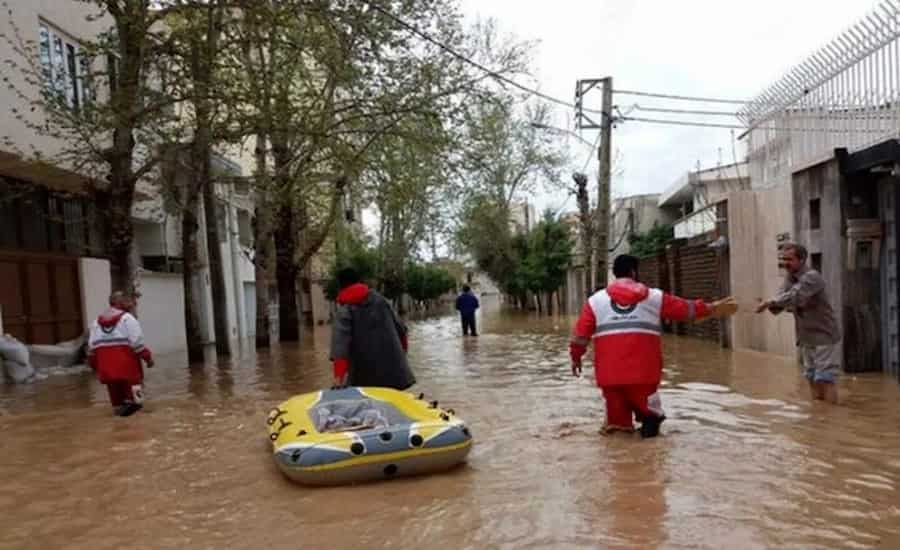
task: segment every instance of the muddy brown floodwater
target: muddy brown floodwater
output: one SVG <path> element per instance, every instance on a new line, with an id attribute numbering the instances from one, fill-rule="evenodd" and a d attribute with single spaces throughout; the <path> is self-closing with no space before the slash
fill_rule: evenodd
<path id="1" fill-rule="evenodd" d="M 488 307 L 481 318 L 482 337 L 462 339 L 456 318 L 447 316 L 411 322 L 410 355 L 420 381 L 415 389 L 453 409 L 470 424 L 476 443 L 467 465 L 446 474 L 348 487 L 310 489 L 286 481 L 273 464 L 264 423 L 267 410 L 291 395 L 320 388 L 329 382 L 328 331 L 322 327 L 302 344 L 193 370 L 165 357 L 148 373 L 146 410 L 128 419 L 112 418 L 103 389 L 86 373 L 54 376 L 31 387 L 0 386 L 0 548 L 120 549 L 125 548 L 442 548 L 900 548 L 900 388 L 881 376 L 847 376 L 840 382 L 845 402 L 839 408 L 809 402 L 803 380 L 790 362 L 769 356 L 720 350 L 714 343 L 666 336 L 664 403 L 670 416 L 659 439 L 643 441 L 637 436 L 600 437 L 603 404 L 589 376 L 576 380 L 569 374 L 566 344 L 571 320 L 512 314 Z"/>

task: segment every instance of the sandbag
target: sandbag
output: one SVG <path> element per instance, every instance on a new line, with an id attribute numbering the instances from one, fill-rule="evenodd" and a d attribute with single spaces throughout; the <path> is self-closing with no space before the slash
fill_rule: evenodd
<path id="1" fill-rule="evenodd" d="M 30 365 L 28 347 L 10 335 L 0 335 L 0 355 L 3 359 L 25 365 Z"/>
<path id="2" fill-rule="evenodd" d="M 35 379 L 36 373 L 32 365 L 20 363 L 16 361 L 4 360 L 3 363 L 3 367 L 6 374 L 14 382 L 18 384 L 30 382 Z"/>
<path id="3" fill-rule="evenodd" d="M 29 346 L 30 362 L 32 366 L 39 369 L 43 368 L 60 367 L 70 367 L 78 363 L 83 357 L 82 349 L 84 342 L 83 336 L 72 340 L 61 342 L 55 345 L 35 345 Z"/>

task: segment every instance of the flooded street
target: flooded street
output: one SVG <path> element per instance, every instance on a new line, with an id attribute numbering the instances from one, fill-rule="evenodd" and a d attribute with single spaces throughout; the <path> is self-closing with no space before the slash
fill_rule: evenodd
<path id="1" fill-rule="evenodd" d="M 731 352 L 700 340 L 667 337 L 663 399 L 669 418 L 659 439 L 643 441 L 637 435 L 599 436 L 604 407 L 590 370 L 579 380 L 570 376 L 566 343 L 572 320 L 503 313 L 489 307 L 480 320 L 482 337 L 463 339 L 455 316 L 411 322 L 410 359 L 420 382 L 413 390 L 456 410 L 470 425 L 476 441 L 467 465 L 446 474 L 350 487 L 308 489 L 285 480 L 272 460 L 264 423 L 267 410 L 290 396 L 329 384 L 328 327 L 322 327 L 300 347 L 287 346 L 221 366 L 190 369 L 162 357 L 148 373 L 146 410 L 128 419 L 112 417 L 104 389 L 87 373 L 52 377 L 31 387 L 0 386 L 0 479 L 0 548 L 364 548 L 607 548 L 898 548 L 900 539 L 900 387 L 881 376 L 844 377 L 842 407 L 809 403 L 807 387 L 794 364 L 768 356 Z"/>

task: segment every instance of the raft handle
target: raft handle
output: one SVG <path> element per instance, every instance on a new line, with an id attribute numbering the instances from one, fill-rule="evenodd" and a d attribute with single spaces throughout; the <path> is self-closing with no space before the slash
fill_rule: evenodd
<path id="1" fill-rule="evenodd" d="M 437 408 L 439 403 L 437 400 L 435 400 L 430 402 L 430 408 Z"/>
<path id="2" fill-rule="evenodd" d="M 298 431 L 297 435 L 298 437 L 302 436 L 307 435 L 307 431 L 302 429 Z"/>
<path id="3" fill-rule="evenodd" d="M 273 425 L 278 418 L 286 413 L 286 411 L 281 410 L 277 407 L 269 412 L 270 416 L 267 420 L 267 425 Z M 275 413 L 273 417 L 272 413 Z"/>
<path id="4" fill-rule="evenodd" d="M 451 415 L 455 415 L 455 410 L 451 408 L 449 408 L 448 410 L 447 408 L 447 413 Z"/>
<path id="5" fill-rule="evenodd" d="M 422 393 L 419 394 L 417 398 L 419 400 L 424 400 L 425 395 L 423 391 Z"/>

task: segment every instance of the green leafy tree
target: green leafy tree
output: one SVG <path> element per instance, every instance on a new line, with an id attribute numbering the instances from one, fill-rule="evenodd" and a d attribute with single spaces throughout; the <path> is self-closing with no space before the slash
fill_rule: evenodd
<path id="1" fill-rule="evenodd" d="M 636 234 L 629 236 L 629 242 L 631 249 L 631 254 L 641 258 L 655 256 L 664 250 L 666 245 L 674 239 L 674 231 L 672 225 L 663 225 L 655 223 L 653 227 L 645 233 Z"/>

